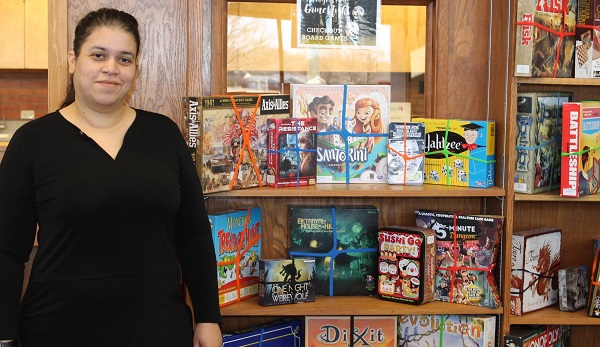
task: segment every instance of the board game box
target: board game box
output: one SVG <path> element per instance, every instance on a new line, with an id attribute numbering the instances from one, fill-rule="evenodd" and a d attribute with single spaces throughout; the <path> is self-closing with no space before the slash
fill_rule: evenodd
<path id="1" fill-rule="evenodd" d="M 267 118 L 288 118 L 290 114 L 290 104 L 289 95 L 244 95 L 242 96 L 214 96 L 201 98 L 202 129 L 201 142 L 201 160 L 199 173 L 204 193 L 209 193 L 262 186 L 266 184 L 267 162 Z"/>
<path id="2" fill-rule="evenodd" d="M 501 302 L 494 272 L 497 263 L 504 222 L 504 217 L 496 215 L 480 215 L 419 209 L 415 211 L 417 227 L 433 229 L 436 234 L 436 289 L 435 300 L 485 307 L 496 308 L 501 306 Z"/>
<path id="3" fill-rule="evenodd" d="M 391 122 L 389 126 L 387 151 L 388 165 L 388 184 L 422 185 L 424 180 L 425 142 L 425 127 L 424 123 L 405 122 Z"/>
<path id="4" fill-rule="evenodd" d="M 392 226 L 381 228 L 378 233 L 379 253 L 378 268 L 379 272 L 378 281 L 378 295 L 380 299 L 417 305 L 433 301 L 435 296 L 435 274 L 436 266 L 435 261 L 436 239 L 435 233 L 432 229 Z"/>
<path id="5" fill-rule="evenodd" d="M 558 272 L 560 264 L 561 237 L 562 233 L 561 229 L 546 227 L 514 232 L 512 236 L 511 299 L 510 309 L 512 314 L 520 316 L 558 303 Z"/>
<path id="6" fill-rule="evenodd" d="M 421 122 L 425 124 L 426 133 L 425 150 L 425 178 L 424 183 L 431 184 L 485 188 L 494 186 L 495 144 L 495 121 L 476 121 L 449 119 L 413 118 L 413 122 Z"/>
<path id="7" fill-rule="evenodd" d="M 514 192 L 531 194 L 559 189 L 560 183 L 562 116 L 562 105 L 573 100 L 573 93 L 567 92 L 522 92 L 517 94 L 517 119 L 516 156 L 514 186 Z"/>
<path id="8" fill-rule="evenodd" d="M 317 118 L 284 118 L 280 119 L 274 118 L 268 120 L 268 160 L 267 185 L 275 187 L 303 186 L 316 184 L 316 173 L 317 155 L 316 151 L 317 135 Z"/>
<path id="9" fill-rule="evenodd" d="M 596 150 L 600 147 L 600 101 L 584 101 L 580 102 L 571 102 L 563 104 L 562 141 L 561 180 L 560 195 L 564 197 L 578 197 L 598 193 L 600 186 L 600 160 Z"/>
<path id="10" fill-rule="evenodd" d="M 219 298 L 220 307 L 254 296 L 258 293 L 259 274 L 258 267 L 261 256 L 262 210 L 258 207 L 253 207 L 246 209 L 228 210 L 208 215 L 211 224 L 212 234 L 217 260 L 217 271 Z"/>
<path id="11" fill-rule="evenodd" d="M 600 14 L 599 10 L 600 0 L 578 0 L 576 32 L 575 73 L 575 78 L 600 78 Z"/>
<path id="12" fill-rule="evenodd" d="M 307 258 L 298 257 L 290 259 L 277 259 L 259 260 L 259 278 L 258 301 L 261 306 L 268 306 L 308 302 L 314 302 L 316 293 L 315 272 L 315 258 Z"/>
<path id="13" fill-rule="evenodd" d="M 596 250 L 592 267 L 591 285 L 590 290 L 588 301 L 587 312 L 590 317 L 600 318 L 600 260 L 600 248 Z"/>
<path id="14" fill-rule="evenodd" d="M 580 265 L 582 266 L 575 266 L 563 269 L 559 269 L 558 273 L 559 289 L 559 309 L 562 311 L 566 311 L 573 312 L 585 308 L 587 305 L 589 290 L 589 272 L 586 266 Z"/>
<path id="15" fill-rule="evenodd" d="M 284 318 L 267 323 L 251 327 L 246 329 L 242 329 L 229 333 L 222 333 L 223 347 L 246 347 L 250 346 L 271 347 L 304 347 L 303 323 L 301 319 L 293 318 Z"/>
<path id="16" fill-rule="evenodd" d="M 350 346 L 355 347 L 361 346 L 378 347 L 394 347 L 398 346 L 397 341 L 397 316 L 305 316 L 305 335 L 306 347 L 346 347 Z"/>
<path id="17" fill-rule="evenodd" d="M 181 127 L 183 135 L 185 139 L 193 161 L 198 170 L 197 158 L 199 157 L 198 148 L 199 150 L 201 117 L 199 110 L 200 110 L 201 97 L 185 97 L 182 99 L 183 105 L 183 118 L 182 116 L 183 123 Z"/>
<path id="18" fill-rule="evenodd" d="M 422 347 L 443 346 L 481 346 L 489 347 L 496 346 L 496 316 L 488 315 L 400 315 L 398 318 L 398 346 Z"/>
<path id="19" fill-rule="evenodd" d="M 326 206 L 298 205 L 288 205 L 289 213 L 289 253 L 292 258 L 301 257 L 314 257 L 316 270 L 316 294 L 328 296 L 346 296 L 377 295 L 377 275 L 378 243 L 377 239 L 379 210 L 375 207 L 370 205 L 345 206 L 341 205 Z"/>
<path id="20" fill-rule="evenodd" d="M 548 347 L 571 347 L 571 325 L 512 325 L 509 333 L 505 334 L 502 347 L 535 347 L 539 346 Z"/>
<path id="21" fill-rule="evenodd" d="M 538 77 L 573 77 L 573 72 L 575 45 L 575 31 L 578 0 L 548 1 L 526 0 L 518 0 L 516 21 L 515 76 Z"/>

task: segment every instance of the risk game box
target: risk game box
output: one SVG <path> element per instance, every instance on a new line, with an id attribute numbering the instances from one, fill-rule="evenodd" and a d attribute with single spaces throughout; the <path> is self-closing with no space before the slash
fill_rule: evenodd
<path id="1" fill-rule="evenodd" d="M 600 1 L 596 0 L 578 0 L 578 11 L 576 29 L 575 78 L 600 78 L 600 13 L 598 9 L 600 5 Z"/>
<path id="2" fill-rule="evenodd" d="M 531 194 L 559 189 L 560 183 L 562 116 L 562 105 L 573 100 L 573 93 L 563 92 L 522 92 L 517 94 L 517 121 L 516 154 L 514 185 L 514 191 L 518 193 Z"/>
<path id="3" fill-rule="evenodd" d="M 436 268 L 435 261 L 435 232 L 430 229 L 408 227 L 388 226 L 380 229 L 378 233 L 379 252 L 378 269 L 379 273 L 378 280 L 378 295 L 380 299 L 417 305 L 433 301 L 435 296 L 435 272 Z"/>
<path id="4" fill-rule="evenodd" d="M 600 145 L 600 101 L 584 101 L 580 102 L 571 102 L 563 104 L 562 143 L 561 180 L 560 195 L 564 197 L 579 197 L 592 194 L 597 194 L 600 187 L 600 167 L 599 156 L 596 152 Z"/>
<path id="5" fill-rule="evenodd" d="M 258 293 L 259 274 L 258 267 L 261 256 L 262 212 L 259 207 L 253 207 L 246 209 L 228 210 L 209 215 L 217 262 L 217 269 L 219 301 L 221 307 L 254 296 Z"/>
<path id="6" fill-rule="evenodd" d="M 520 316 L 558 303 L 558 274 L 560 263 L 561 237 L 562 233 L 561 229 L 546 227 L 515 232 L 512 236 L 511 277 L 511 300 L 510 309 L 512 314 Z"/>
<path id="7" fill-rule="evenodd" d="M 387 151 L 388 165 L 388 184 L 418 185 L 423 184 L 424 179 L 425 145 L 425 127 L 424 123 L 402 122 L 391 122 L 389 126 Z"/>
<path id="8" fill-rule="evenodd" d="M 559 289 L 559 309 L 562 311 L 566 311 L 573 312 L 585 308 L 587 305 L 589 290 L 589 272 L 586 266 L 580 265 L 582 266 L 575 266 L 563 269 L 559 269 L 558 273 Z"/>
<path id="9" fill-rule="evenodd" d="M 278 320 L 260 325 L 257 325 L 246 329 L 242 329 L 229 333 L 222 334 L 223 347 L 245 347 L 249 346 L 272 347 L 305 347 L 304 343 L 303 324 L 302 320 L 294 318 L 283 318 Z"/>
<path id="10" fill-rule="evenodd" d="M 262 186 L 266 184 L 267 160 L 267 118 L 289 118 L 289 95 L 244 95 L 242 96 L 202 97 L 201 110 L 202 117 L 201 154 L 201 166 L 199 172 L 204 193 L 209 193 Z"/>
<path id="11" fill-rule="evenodd" d="M 502 346 L 507 347 L 533 347 L 537 346 L 552 347 L 571 347 L 571 325 L 512 325 L 510 331 L 504 337 Z"/>
<path id="12" fill-rule="evenodd" d="M 377 273 L 378 243 L 377 239 L 379 210 L 375 207 L 370 205 L 347 206 L 343 205 L 326 206 L 298 205 L 288 205 L 289 215 L 289 253 L 292 258 L 301 257 L 314 257 L 316 272 L 316 294 L 328 296 L 346 296 L 377 295 Z"/>
<path id="13" fill-rule="evenodd" d="M 317 136 L 317 118 L 283 118 L 281 119 L 273 118 L 268 120 L 268 160 L 267 185 L 275 187 L 303 186 L 316 184 L 316 174 L 317 154 L 316 150 Z"/>
<path id="14" fill-rule="evenodd" d="M 277 259 L 259 260 L 259 278 L 258 301 L 261 306 L 268 306 L 308 302 L 314 302 L 316 293 L 315 272 L 315 258 L 305 258 L 299 257 L 291 259 Z"/>
<path id="15" fill-rule="evenodd" d="M 413 118 L 413 122 L 421 122 L 425 124 L 426 133 L 425 150 L 425 178 L 424 183 L 431 184 L 485 188 L 492 187 L 494 183 L 495 145 L 495 121 L 476 121 L 449 119 Z"/>
<path id="16" fill-rule="evenodd" d="M 400 315 L 398 318 L 398 346 L 422 347 L 441 346 L 496 346 L 496 316 L 488 315 Z"/>
<path id="17" fill-rule="evenodd" d="M 433 229 L 436 234 L 436 289 L 435 300 L 462 304 L 495 308 L 499 307 L 501 303 L 499 292 L 494 272 L 497 264 L 501 238 L 504 222 L 504 217 L 495 215 L 480 215 L 419 209 L 415 211 L 417 227 Z"/>
<path id="18" fill-rule="evenodd" d="M 305 335 L 306 347 L 346 347 L 350 346 L 389 347 L 397 347 L 397 316 L 305 316 Z"/>

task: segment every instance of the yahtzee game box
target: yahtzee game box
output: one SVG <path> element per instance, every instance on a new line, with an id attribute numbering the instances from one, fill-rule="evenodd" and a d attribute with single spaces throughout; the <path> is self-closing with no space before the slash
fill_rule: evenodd
<path id="1" fill-rule="evenodd" d="M 316 288 L 315 277 L 315 259 L 298 257 L 291 259 L 271 259 L 259 261 L 259 278 L 258 301 L 261 306 L 268 306 L 307 302 L 311 302 L 315 301 Z"/>
<path id="2" fill-rule="evenodd" d="M 496 346 L 496 317 L 491 315 L 400 315 L 398 318 L 398 346 L 422 347 L 443 346 L 483 346 L 487 347 Z"/>

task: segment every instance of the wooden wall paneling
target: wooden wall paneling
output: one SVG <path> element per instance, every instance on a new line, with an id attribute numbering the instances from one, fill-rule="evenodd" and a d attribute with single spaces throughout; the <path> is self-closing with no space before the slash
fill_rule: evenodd
<path id="1" fill-rule="evenodd" d="M 68 40 L 68 19 L 67 15 L 68 10 L 67 2 L 62 0 L 48 0 L 48 79 L 49 83 L 48 94 L 48 111 L 51 112 L 57 110 L 65 97 L 65 93 L 68 83 L 68 75 L 67 54 L 69 45 Z"/>
<path id="2" fill-rule="evenodd" d="M 24 27 L 25 23 L 24 10 L 24 4 L 22 0 L 3 0 L 2 5 L 2 11 L 0 11 L 0 23 L 2 23 L 2 38 L 0 38 L 0 68 L 21 69 L 24 67 Z"/>
<path id="3" fill-rule="evenodd" d="M 48 49 L 48 0 L 27 0 L 25 2 L 24 50 L 24 67 L 27 69 L 48 69 L 48 57 L 45 53 Z"/>

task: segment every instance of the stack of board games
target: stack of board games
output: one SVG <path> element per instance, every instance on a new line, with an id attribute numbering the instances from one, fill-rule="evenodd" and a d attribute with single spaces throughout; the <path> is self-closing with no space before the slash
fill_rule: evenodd
<path id="1" fill-rule="evenodd" d="M 573 93 L 567 92 L 522 92 L 517 94 L 517 118 L 516 155 L 514 185 L 514 192 L 519 193 L 531 194 L 559 189 L 560 183 L 562 116 L 562 104 L 573 101 Z"/>
<path id="2" fill-rule="evenodd" d="M 432 229 L 392 226 L 381 228 L 378 233 L 379 254 L 378 267 L 379 274 L 378 279 L 378 295 L 380 299 L 417 305 L 432 301 L 435 296 L 435 272 L 436 268 L 435 261 L 435 233 Z"/>
<path id="3" fill-rule="evenodd" d="M 377 239 L 379 210 L 375 207 L 370 205 L 345 206 L 341 205 L 326 206 L 298 205 L 288 205 L 289 213 L 289 228 L 290 242 L 289 253 L 292 258 L 301 257 L 314 257 L 316 261 L 316 294 L 328 296 L 349 296 L 376 295 L 377 275 Z"/>
<path id="4" fill-rule="evenodd" d="M 389 126 L 387 154 L 388 160 L 388 184 L 418 185 L 423 184 L 424 176 L 425 134 L 425 127 L 424 123 L 407 122 L 391 122 Z"/>
<path id="5" fill-rule="evenodd" d="M 511 293 L 511 302 L 510 309 L 512 314 L 520 316 L 558 303 L 558 272 L 560 264 L 560 257 L 562 229 L 545 227 L 514 232 L 512 236 Z"/>
<path id="6" fill-rule="evenodd" d="M 387 141 L 390 112 L 390 101 L 391 89 L 389 85 L 326 85 L 292 84 L 290 90 L 293 104 L 292 111 L 292 118 L 317 118 L 317 183 L 387 183 Z"/>
<path id="7" fill-rule="evenodd" d="M 591 282 L 592 284 L 590 290 L 587 311 L 588 309 L 588 316 L 598 318 L 600 318 L 600 254 L 600 249 L 597 249 L 595 255 L 593 263 L 592 272 Z"/>
<path id="8" fill-rule="evenodd" d="M 316 184 L 316 171 L 317 155 L 316 151 L 317 135 L 317 118 L 283 118 L 281 119 L 273 118 L 268 120 L 268 160 L 267 185 L 275 187 L 303 186 Z"/>
<path id="9" fill-rule="evenodd" d="M 233 332 L 222 334 L 222 338 L 223 342 L 222 347 L 240 347 L 249 346 L 272 347 L 305 347 L 302 323 L 302 319 L 292 318 L 283 318 L 274 321 L 244 329 L 237 330 Z"/>
<path id="10" fill-rule="evenodd" d="M 477 121 L 450 119 L 413 118 L 413 122 L 421 122 L 425 124 L 426 133 L 425 148 L 425 183 L 432 184 L 484 188 L 492 187 L 494 183 L 495 141 L 495 121 Z"/>
<path id="11" fill-rule="evenodd" d="M 398 346 L 422 347 L 441 346 L 496 346 L 496 316 L 488 315 L 400 315 L 398 318 Z"/>
<path id="12" fill-rule="evenodd" d="M 571 325 L 512 325 L 509 333 L 504 336 L 503 345 L 505 347 L 532 347 L 536 346 L 551 347 L 571 347 Z"/>
<path id="13" fill-rule="evenodd" d="M 258 206 L 245 209 L 230 210 L 209 214 L 215 251 L 217 259 L 217 270 L 219 301 L 221 307 L 255 296 L 258 292 L 259 274 L 258 267 L 261 256 L 262 212 Z"/>
<path id="14" fill-rule="evenodd" d="M 288 118 L 290 114 L 290 104 L 289 95 L 244 95 L 242 96 L 215 96 L 195 98 L 189 97 L 185 99 L 189 102 L 198 102 L 195 112 L 201 129 L 200 142 L 196 142 L 197 166 L 204 193 L 210 193 L 262 186 L 266 184 L 267 162 L 267 118 Z M 193 119 L 191 114 L 184 118 Z M 187 142 L 193 143 L 192 139 Z"/>
<path id="15" fill-rule="evenodd" d="M 316 293 L 315 274 L 315 258 L 301 257 L 290 259 L 277 259 L 259 260 L 259 278 L 258 301 L 261 306 L 268 306 L 307 302 L 314 302 Z"/>
<path id="16" fill-rule="evenodd" d="M 586 266 L 581 265 L 579 266 L 574 266 L 558 270 L 559 291 L 559 310 L 564 311 L 573 312 L 585 308 L 587 305 L 589 290 L 589 272 Z"/>
<path id="17" fill-rule="evenodd" d="M 596 152 L 600 145 L 600 101 L 583 101 L 579 102 L 570 102 L 563 104 L 562 143 L 561 178 L 560 195 L 564 197 L 579 197 L 598 193 L 600 186 L 600 160 Z"/>
<path id="18" fill-rule="evenodd" d="M 504 221 L 504 217 L 496 215 L 479 215 L 419 209 L 415 211 L 417 227 L 433 229 L 436 234 L 436 291 L 435 300 L 478 306 L 497 308 L 502 304 L 493 271 L 496 267 Z"/>
<path id="19" fill-rule="evenodd" d="M 549 1 L 529 0 L 518 0 L 516 21 L 515 76 L 538 77 L 573 77 L 573 67 L 575 47 L 575 31 L 578 0 Z"/>
<path id="20" fill-rule="evenodd" d="M 355 346 L 384 347 L 394 347 L 399 346 L 397 343 L 397 316 L 305 316 L 305 341 L 307 347 Z"/>
<path id="21" fill-rule="evenodd" d="M 600 12 L 598 11 L 600 4 L 600 0 L 578 0 L 578 11 L 576 29 L 575 74 L 575 78 L 600 78 Z"/>

